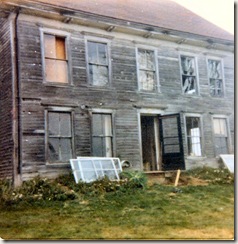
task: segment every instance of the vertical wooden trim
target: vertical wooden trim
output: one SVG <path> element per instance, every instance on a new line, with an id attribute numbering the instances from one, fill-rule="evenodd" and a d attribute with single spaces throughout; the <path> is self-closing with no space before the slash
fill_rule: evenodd
<path id="1" fill-rule="evenodd" d="M 12 107 L 13 111 L 12 132 L 13 145 L 12 162 L 13 167 L 12 178 L 14 187 L 20 186 L 22 182 L 21 175 L 22 170 L 21 159 L 21 140 L 22 138 L 20 134 L 21 132 L 21 123 L 20 108 L 21 110 L 20 101 L 20 87 L 18 55 L 19 55 L 18 44 L 19 46 L 17 35 L 17 24 L 19 13 L 15 14 L 11 14 L 9 17 L 10 40 L 11 50 L 11 54 L 12 76 Z"/>

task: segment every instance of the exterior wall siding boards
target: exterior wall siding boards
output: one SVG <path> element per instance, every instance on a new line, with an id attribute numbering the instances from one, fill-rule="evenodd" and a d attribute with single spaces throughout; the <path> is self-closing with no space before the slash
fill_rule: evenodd
<path id="1" fill-rule="evenodd" d="M 156 40 L 153 44 L 145 38 L 113 32 L 106 32 L 95 28 L 63 23 L 59 21 L 46 19 L 34 16 L 19 14 L 18 29 L 20 75 L 22 139 L 21 143 L 22 159 L 22 179 L 27 180 L 39 174 L 48 177 L 54 177 L 59 174 L 66 173 L 70 168 L 69 162 L 59 163 L 49 163 L 47 157 L 47 150 L 48 126 L 47 115 L 48 111 L 70 111 L 72 122 L 72 134 L 73 156 L 92 156 L 92 122 L 93 113 L 108 113 L 112 115 L 113 147 L 112 145 L 113 156 L 130 162 L 134 170 L 143 170 L 142 153 L 142 134 L 141 117 L 146 116 L 154 121 L 155 144 L 159 147 L 159 130 L 158 116 L 173 114 L 180 114 L 183 146 L 186 165 L 186 169 L 206 164 L 216 166 L 213 132 L 212 115 L 227 116 L 229 123 L 232 150 L 234 143 L 234 81 L 234 68 L 233 57 L 231 53 L 221 52 L 214 52 L 205 48 L 178 44 L 170 42 Z M 1 145 L 0 152 L 0 176 L 10 176 L 12 172 L 12 154 L 13 146 L 12 141 L 11 108 L 12 110 L 10 41 L 8 25 L 6 20 L 0 20 L 1 43 L 0 47 L 1 57 L 1 72 L 5 71 L 1 81 L 0 99 L 1 105 L 0 141 Z M 44 65 L 42 38 L 43 34 L 47 29 L 55 33 L 67 33 L 67 51 L 69 78 L 69 84 L 51 83 L 45 81 L 43 69 Z M 89 83 L 88 78 L 87 40 L 108 40 L 111 68 L 111 80 L 108 86 L 95 86 Z M 138 48 L 154 50 L 158 74 L 159 91 L 139 91 L 138 76 Z M 225 88 L 225 96 L 221 98 L 211 97 L 207 65 L 207 60 L 211 57 L 222 59 Z M 187 115 L 199 117 L 201 122 L 202 157 L 197 157 L 188 156 L 188 151 L 185 119 Z M 180 55 L 191 56 L 195 58 L 198 87 L 198 94 L 183 94 L 182 89 Z M 139 23 L 132 25 L 140 27 Z M 93 15 L 93 19 L 100 20 Z"/>
<path id="2" fill-rule="evenodd" d="M 8 19 L 0 18 L 0 63 L 0 178 L 7 177 L 12 179 L 13 171 L 13 149 L 12 126 L 13 113 L 12 100 L 12 78 L 11 55 L 11 49 L 10 26 Z"/>

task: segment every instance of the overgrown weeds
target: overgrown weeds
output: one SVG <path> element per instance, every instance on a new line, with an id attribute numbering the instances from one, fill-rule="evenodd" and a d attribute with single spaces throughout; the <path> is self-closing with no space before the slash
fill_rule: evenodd
<path id="1" fill-rule="evenodd" d="M 228 169 L 224 168 L 219 168 L 201 167 L 197 167 L 199 168 L 192 169 L 185 172 L 185 175 L 205 180 L 210 184 L 234 184 L 234 174 L 230 172 L 229 171 Z"/>
<path id="2" fill-rule="evenodd" d="M 89 196 L 97 196 L 106 194 L 112 192 L 123 193 L 138 190 L 142 190 L 146 189 L 148 180 L 146 175 L 142 172 L 136 171 L 125 171 L 120 174 L 121 181 L 111 181 L 106 177 L 102 179 L 89 183 L 80 182 L 76 185 L 73 174 L 64 175 L 60 176 L 54 180 L 51 180 L 44 178 L 37 177 L 31 180 L 24 182 L 21 187 L 13 189 L 10 180 L 0 180 L 0 205 L 5 206 L 9 206 L 20 203 L 32 204 L 36 203 L 44 202 L 44 204 L 48 202 L 73 200 L 78 198 L 80 195 Z M 210 184 L 234 184 L 234 174 L 230 173 L 227 169 L 216 169 L 207 167 L 203 167 L 186 171 L 181 175 L 204 180 Z"/>

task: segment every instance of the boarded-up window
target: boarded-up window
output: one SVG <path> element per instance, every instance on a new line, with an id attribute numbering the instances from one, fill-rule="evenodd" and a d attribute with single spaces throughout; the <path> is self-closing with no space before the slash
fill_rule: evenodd
<path id="1" fill-rule="evenodd" d="M 196 72 L 195 59 L 194 57 L 182 56 L 181 57 L 181 65 L 182 83 L 182 89 L 184 94 L 198 94 L 197 79 Z"/>
<path id="2" fill-rule="evenodd" d="M 227 124 L 227 120 L 224 118 L 215 118 L 213 119 L 213 123 L 215 142 L 215 148 L 216 156 L 220 154 L 227 154 L 229 153 L 228 146 L 228 139 Z"/>
<path id="3" fill-rule="evenodd" d="M 88 41 L 87 43 L 88 53 L 88 59 L 89 79 L 91 84 L 93 85 L 100 86 L 104 86 L 108 84 L 109 82 L 109 72 L 108 55 L 107 44 Z"/>
<path id="4" fill-rule="evenodd" d="M 138 49 L 138 58 L 139 72 L 138 76 L 139 82 L 139 86 L 140 90 L 151 91 L 155 91 L 157 86 L 156 85 L 156 73 L 155 56 L 154 51 L 141 49 Z"/>
<path id="5" fill-rule="evenodd" d="M 68 63 L 66 51 L 66 42 L 65 37 L 61 37 L 49 34 L 44 34 L 44 39 L 45 71 L 45 79 L 48 83 L 49 82 L 68 83 Z"/>
<path id="6" fill-rule="evenodd" d="M 112 123 L 112 119 L 111 114 L 107 114 L 93 113 L 92 120 L 92 142 L 93 156 L 104 157 L 112 157 L 112 153 L 113 147 L 112 143 L 113 139 Z"/>
<path id="7" fill-rule="evenodd" d="M 188 155 L 191 156 L 202 156 L 201 139 L 201 133 L 200 118 L 198 117 L 186 117 L 186 127 L 187 137 Z"/>
<path id="8" fill-rule="evenodd" d="M 68 161 L 71 157 L 72 159 L 72 138 L 71 117 L 71 113 L 63 112 L 48 112 L 48 160 L 49 162 L 64 161 Z"/>
<path id="9" fill-rule="evenodd" d="M 210 87 L 210 92 L 211 96 L 214 96 L 219 97 L 223 96 L 224 92 L 223 91 L 223 81 L 221 61 L 213 60 L 208 60 L 208 68 Z"/>

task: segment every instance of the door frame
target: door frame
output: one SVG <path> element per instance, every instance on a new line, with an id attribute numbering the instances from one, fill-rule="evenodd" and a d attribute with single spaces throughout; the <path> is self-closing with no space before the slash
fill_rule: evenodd
<path id="1" fill-rule="evenodd" d="M 157 116 L 158 117 L 162 115 L 165 115 L 165 112 L 163 110 L 157 109 L 145 109 L 141 108 L 143 109 L 138 109 L 138 114 L 137 112 L 138 120 L 138 132 L 139 140 L 140 158 L 140 167 L 142 171 L 143 169 L 143 159 L 142 142 L 142 137 L 141 120 L 141 116 L 149 116 L 153 117 Z M 158 165 L 159 156 L 157 150 L 156 151 L 156 156 L 157 164 L 159 167 L 158 171 L 161 170 L 160 167 L 159 163 Z M 159 128 L 158 129 L 159 131 Z"/>

